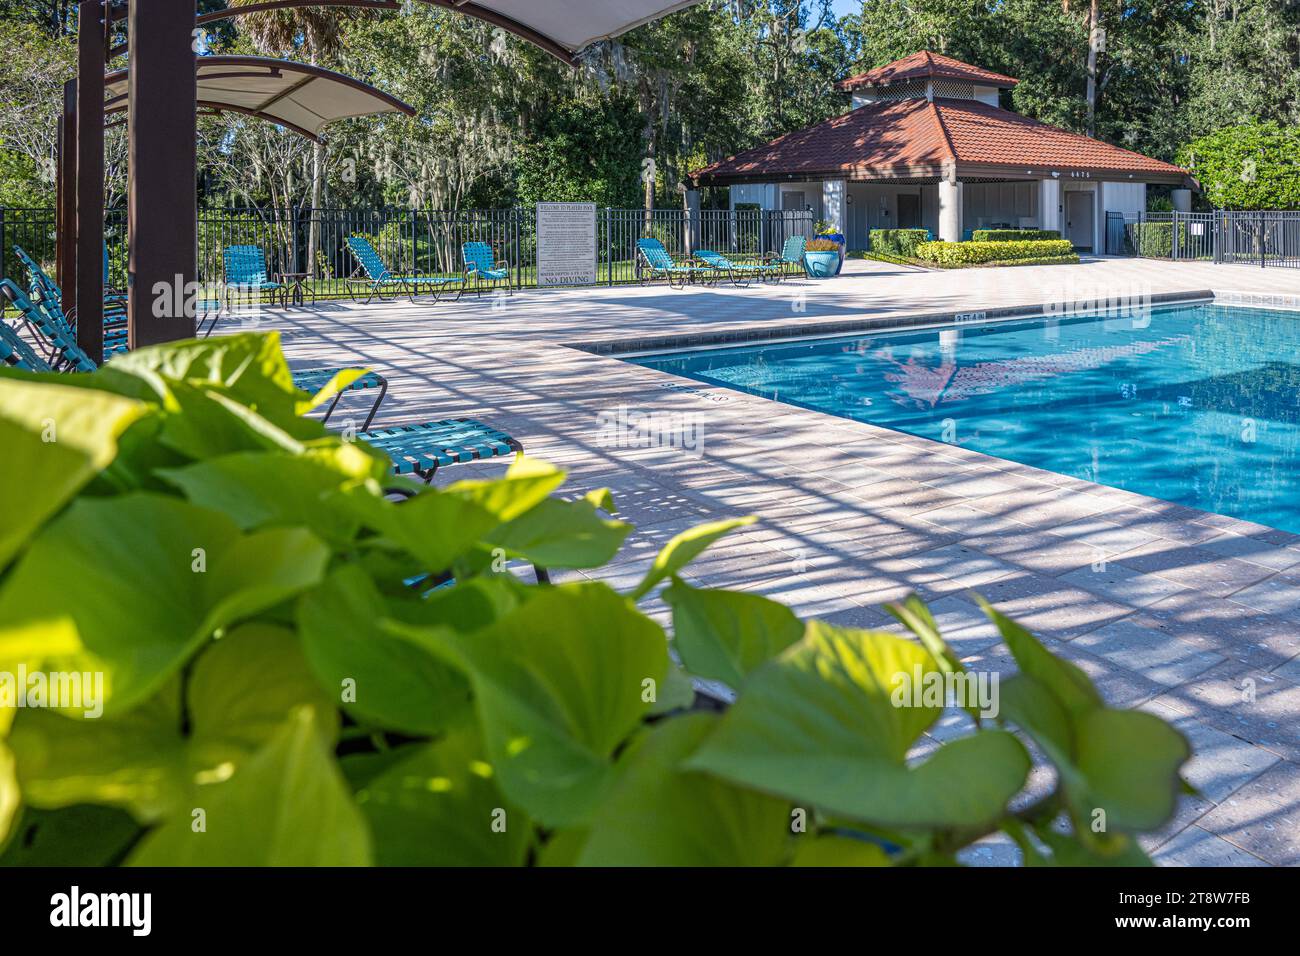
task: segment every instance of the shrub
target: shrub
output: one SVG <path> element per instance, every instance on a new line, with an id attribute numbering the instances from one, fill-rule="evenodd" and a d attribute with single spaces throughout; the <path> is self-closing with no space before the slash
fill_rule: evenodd
<path id="1" fill-rule="evenodd" d="M 1056 230 L 1026 229 L 985 229 L 972 231 L 972 241 L 981 242 L 1002 242 L 1048 240 L 1061 239 L 1061 234 Z"/>
<path id="2" fill-rule="evenodd" d="M 1054 258 L 1074 255 L 1073 247 L 1067 239 L 1006 242 L 932 242 L 920 244 L 917 249 L 917 255 L 922 259 L 946 266 L 955 266 L 1028 259 Z"/>
<path id="3" fill-rule="evenodd" d="M 930 233 L 924 229 L 874 229 L 869 232 L 870 251 L 875 252 L 912 258 L 916 258 L 916 247 L 921 244 L 930 241 Z"/>
<path id="4" fill-rule="evenodd" d="M 838 243 L 829 239 L 821 238 L 816 238 L 807 242 L 805 247 L 806 251 L 813 252 L 827 252 L 831 251 L 838 252 L 840 247 Z"/>
<path id="5" fill-rule="evenodd" d="M 1200 182 L 1210 203 L 1219 208 L 1238 209 L 1300 209 L 1300 133 L 1293 125 L 1283 126 L 1274 121 L 1248 123 L 1222 128 L 1184 146 L 1178 153 L 1178 164 L 1190 169 Z"/>
<path id="6" fill-rule="evenodd" d="M 1146 860 L 1134 837 L 1172 818 L 1189 749 L 1183 737 L 1152 714 L 1108 708 L 1083 670 L 1054 656 L 1023 628 L 985 606 L 1021 671 L 978 708 L 967 694 L 969 728 L 918 763 L 906 755 L 944 711 L 943 685 L 972 680 L 915 597 L 892 610 L 917 639 L 799 620 L 786 607 L 756 594 L 696 587 L 680 574 L 693 558 L 748 519 L 703 524 L 670 540 L 637 584 L 619 590 L 596 580 L 535 586 L 511 564 L 590 570 L 611 560 L 628 532 L 606 490 L 562 501 L 563 472 L 521 456 L 500 481 L 463 481 L 438 490 L 395 479 L 383 454 L 333 435 L 299 413 L 332 397 L 295 392 L 275 335 L 245 335 L 138 350 L 87 376 L 0 374 L 0 417 L 9 465 L 0 472 L 0 493 L 12 506 L 0 534 L 0 671 L 103 673 L 102 711 L 0 708 L 0 863 L 189 865 L 946 864 L 981 835 L 1007 832 L 1031 862 L 1129 864 Z M 725 714 L 694 707 L 690 675 L 724 682 L 739 693 Z M 1033 763 L 1025 737 L 1057 766 L 1047 793 L 1025 800 Z M 661 592 L 672 613 L 674 664 L 664 629 L 638 607 Z M 412 497 L 398 504 L 384 490 L 399 487 Z"/>
<path id="7" fill-rule="evenodd" d="M 1173 254 L 1173 222 L 1139 222 L 1128 225 L 1129 241 L 1139 256 L 1151 258 L 1171 258 Z M 1187 223 L 1180 223 L 1179 228 L 1180 247 L 1185 249 L 1187 242 Z"/>

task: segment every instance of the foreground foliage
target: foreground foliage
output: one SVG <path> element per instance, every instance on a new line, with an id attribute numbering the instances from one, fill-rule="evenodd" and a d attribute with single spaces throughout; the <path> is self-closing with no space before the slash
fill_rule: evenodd
<path id="1" fill-rule="evenodd" d="M 1188 744 L 1154 715 L 1107 708 L 1086 675 L 989 607 L 1020 672 L 1002 683 L 998 718 L 962 717 L 970 726 L 908 759 L 943 711 L 942 701 L 893 702 L 899 675 L 953 676 L 964 669 L 918 600 L 893 609 L 917 639 L 801 622 L 787 608 L 755 594 L 696 588 L 680 576 L 690 561 L 745 520 L 703 525 L 672 540 L 628 593 L 594 582 L 534 586 L 527 564 L 595 569 L 615 557 L 630 527 L 605 515 L 615 507 L 605 491 L 563 501 L 561 471 L 521 458 L 501 481 L 465 481 L 396 503 L 384 456 L 330 434 L 301 413 L 331 396 L 295 393 L 275 336 L 246 335 L 134 352 L 85 377 L 0 374 L 0 436 L 8 460 L 0 484 L 12 510 L 0 536 L 0 671 L 101 672 L 105 679 L 102 717 L 75 708 L 0 710 L 0 844 L 6 864 L 264 865 L 769 864 L 943 864 L 984 834 L 1009 833 L 1031 864 L 1145 863 L 1133 835 L 1160 827 L 1173 815 Z M 698 707 L 688 675 L 724 682 L 740 692 L 726 711 Z M 671 611 L 673 638 L 638 606 L 660 592 Z M 1035 756 L 1055 769 L 1031 779 Z"/>

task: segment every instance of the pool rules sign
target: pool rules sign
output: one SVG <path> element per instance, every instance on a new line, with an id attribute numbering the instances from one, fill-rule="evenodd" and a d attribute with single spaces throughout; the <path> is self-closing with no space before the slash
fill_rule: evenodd
<path id="1" fill-rule="evenodd" d="M 597 281 L 597 248 L 596 205 L 592 203 L 538 203 L 536 212 L 538 273 L 537 284 L 539 288 L 565 286 L 595 285 Z"/>

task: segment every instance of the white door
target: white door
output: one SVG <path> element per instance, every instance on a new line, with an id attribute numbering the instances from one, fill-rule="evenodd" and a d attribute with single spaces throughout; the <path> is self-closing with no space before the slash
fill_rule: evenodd
<path id="1" fill-rule="evenodd" d="M 1094 243 L 1094 194 L 1090 192 L 1066 192 L 1066 236 L 1076 248 L 1091 251 Z"/>

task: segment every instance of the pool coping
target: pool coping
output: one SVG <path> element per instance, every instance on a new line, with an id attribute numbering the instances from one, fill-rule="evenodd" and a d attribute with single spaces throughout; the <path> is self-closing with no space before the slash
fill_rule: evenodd
<path id="1" fill-rule="evenodd" d="M 558 343 L 565 347 L 596 355 L 621 358 L 686 349 L 732 347 L 761 342 L 773 343 L 848 335 L 861 332 L 899 331 L 929 327 L 978 325 L 1009 320 L 1056 315 L 1057 303 L 1041 303 L 957 312 L 947 311 L 896 316 L 891 315 L 819 322 L 785 323 L 778 325 L 758 325 L 710 332 Z M 1153 293 L 1143 301 L 1151 306 L 1181 303 L 1217 301 L 1219 294 L 1212 289 L 1182 292 Z M 1061 314 L 1086 314 L 1099 309 L 1069 309 Z M 1279 299 L 1296 299 L 1295 308 L 1300 309 L 1300 297 L 1272 296 Z M 1223 293 L 1247 298 L 1250 293 Z"/>

